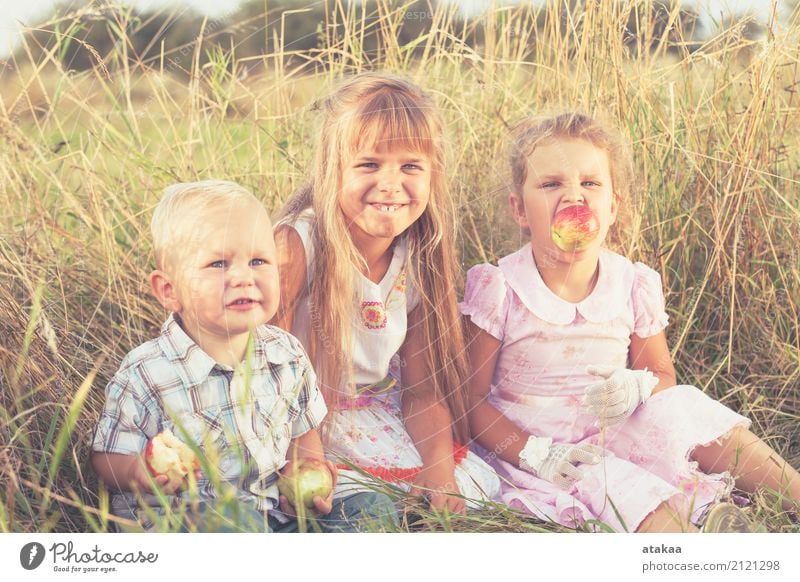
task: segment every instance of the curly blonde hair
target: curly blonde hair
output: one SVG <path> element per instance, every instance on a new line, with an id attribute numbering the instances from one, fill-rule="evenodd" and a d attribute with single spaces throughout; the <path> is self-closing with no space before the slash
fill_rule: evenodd
<path id="1" fill-rule="evenodd" d="M 630 200 L 633 191 L 634 175 L 632 155 L 629 142 L 617 128 L 600 120 L 579 112 L 567 112 L 551 116 L 526 118 L 513 128 L 510 157 L 512 187 L 515 195 L 520 196 L 528 175 L 528 160 L 538 146 L 560 139 L 582 139 L 607 153 L 613 189 L 618 205 L 617 219 L 615 231 L 616 243 L 629 224 L 628 205 L 621 203 Z"/>

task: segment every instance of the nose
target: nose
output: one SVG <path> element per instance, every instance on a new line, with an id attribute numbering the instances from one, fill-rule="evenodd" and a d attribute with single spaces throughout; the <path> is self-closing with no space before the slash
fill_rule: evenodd
<path id="1" fill-rule="evenodd" d="M 253 285 L 254 281 L 253 270 L 249 265 L 234 265 L 229 269 L 228 278 L 229 285 L 233 287 Z"/>
<path id="2" fill-rule="evenodd" d="M 394 193 L 400 191 L 400 173 L 396 170 L 387 168 L 382 171 L 379 180 L 379 191 L 386 193 Z"/>
<path id="3" fill-rule="evenodd" d="M 571 183 L 565 187 L 564 192 L 562 199 L 562 202 L 569 204 L 582 203 L 585 201 L 584 196 L 582 188 L 579 183 Z"/>

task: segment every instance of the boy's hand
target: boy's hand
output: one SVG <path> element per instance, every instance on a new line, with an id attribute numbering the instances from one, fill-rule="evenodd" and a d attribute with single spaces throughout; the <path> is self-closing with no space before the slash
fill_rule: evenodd
<path id="1" fill-rule="evenodd" d="M 180 482 L 170 482 L 170 478 L 166 475 L 162 474 L 151 476 L 146 464 L 145 457 L 141 454 L 136 456 L 132 464 L 129 479 L 131 484 L 131 488 L 135 487 L 143 492 L 152 494 L 155 493 L 151 485 L 150 479 L 152 479 L 163 494 L 172 495 L 179 492 L 188 481 L 188 477 Z M 194 476 L 195 480 L 201 479 L 201 470 L 196 470 Z"/>
<path id="2" fill-rule="evenodd" d="M 466 504 L 456 484 L 453 470 L 445 466 L 438 467 L 434 466 L 424 466 L 416 478 L 409 494 L 414 497 L 424 497 L 432 508 L 439 511 L 446 509 L 451 513 L 466 514 Z"/>
<path id="3" fill-rule="evenodd" d="M 335 465 L 327 459 L 323 460 L 332 477 L 332 485 L 330 494 L 325 498 L 318 496 L 313 497 L 314 508 L 309 509 L 314 517 L 320 517 L 326 515 L 331 512 L 333 503 L 333 498 L 338 476 L 338 472 Z M 285 514 L 290 516 L 297 517 L 297 510 L 284 495 L 279 495 L 279 508 Z M 293 463 L 290 459 L 281 470 L 281 473 L 288 472 L 291 468 Z"/>

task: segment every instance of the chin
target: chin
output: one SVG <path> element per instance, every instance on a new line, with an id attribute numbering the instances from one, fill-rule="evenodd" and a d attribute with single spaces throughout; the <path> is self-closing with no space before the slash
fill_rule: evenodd
<path id="1" fill-rule="evenodd" d="M 245 320 L 240 319 L 233 321 L 229 319 L 223 324 L 228 332 L 231 336 L 244 334 L 249 332 L 260 325 L 267 323 L 269 319 L 264 316 L 259 316 L 257 317 L 252 317 Z"/>
<path id="2" fill-rule="evenodd" d="M 374 238 L 389 239 L 393 239 L 402 233 L 404 229 L 401 229 L 392 224 L 373 225 L 371 228 L 363 229 L 365 233 Z"/>

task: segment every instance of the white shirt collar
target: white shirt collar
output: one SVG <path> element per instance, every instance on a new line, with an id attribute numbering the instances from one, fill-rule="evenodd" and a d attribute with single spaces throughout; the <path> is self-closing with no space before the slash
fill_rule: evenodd
<path id="1" fill-rule="evenodd" d="M 535 264 L 530 242 L 518 251 L 499 260 L 498 266 L 503 273 L 507 282 L 527 308 L 540 319 L 556 325 L 566 325 L 572 323 L 579 312 L 589 322 L 600 323 L 612 320 L 624 314 L 628 308 L 627 301 L 631 294 L 634 273 L 633 269 L 625 268 L 629 263 L 625 258 L 605 249 L 601 250 L 599 257 L 599 271 L 597 283 L 589 296 L 577 303 L 571 303 L 557 296 L 544 282 Z"/>

